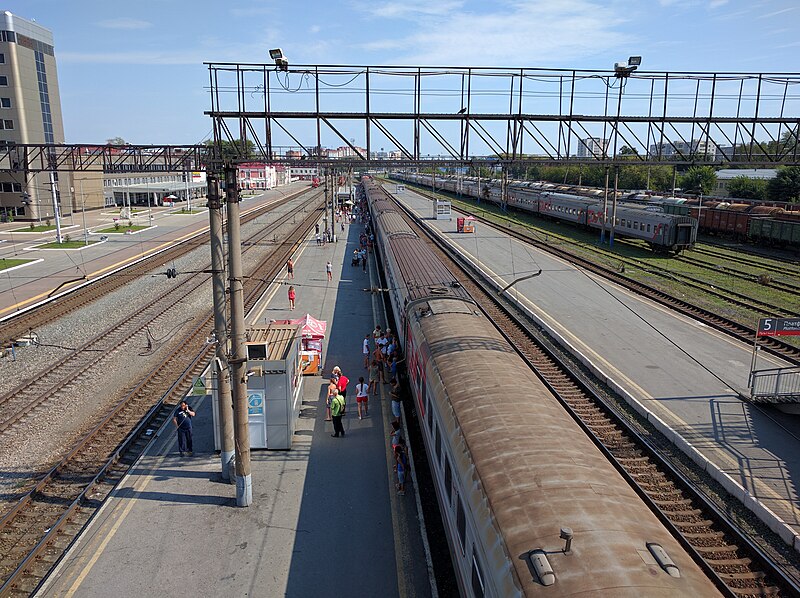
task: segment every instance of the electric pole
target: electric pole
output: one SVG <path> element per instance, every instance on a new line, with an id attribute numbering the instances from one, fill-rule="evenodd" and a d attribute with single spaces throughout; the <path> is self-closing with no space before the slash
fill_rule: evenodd
<path id="1" fill-rule="evenodd" d="M 239 200 L 235 166 L 228 164 L 224 168 L 228 221 L 229 279 L 231 323 L 231 357 L 229 361 L 233 404 L 236 487 L 236 504 L 243 507 L 252 505 L 252 482 L 250 462 L 250 446 L 246 373 L 247 364 L 242 265 L 241 259 L 240 222 Z"/>
<path id="2" fill-rule="evenodd" d="M 233 416 L 230 377 L 230 370 L 227 359 L 228 341 L 226 315 L 225 276 L 222 205 L 218 175 L 208 175 L 208 199 L 211 245 L 214 321 L 216 348 L 215 366 L 218 403 L 221 468 L 222 480 L 231 481 L 235 476 L 231 469 L 235 453 L 234 449 Z"/>

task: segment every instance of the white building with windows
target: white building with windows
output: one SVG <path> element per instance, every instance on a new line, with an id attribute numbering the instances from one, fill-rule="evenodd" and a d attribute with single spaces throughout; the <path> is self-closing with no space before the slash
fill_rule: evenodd
<path id="1" fill-rule="evenodd" d="M 610 139 L 588 137 L 584 139 L 579 139 L 577 154 L 578 157 L 591 157 L 602 158 L 607 152 Z"/>
<path id="2" fill-rule="evenodd" d="M 0 145 L 65 143 L 53 36 L 52 32 L 38 24 L 5 11 L 0 14 Z M 30 220 L 50 218 L 55 215 L 50 173 L 25 173 L 24 156 L 19 156 L 19 172 L 0 173 L 0 215 Z M 72 186 L 72 174 L 66 171 L 54 171 L 56 200 L 60 204 L 60 195 L 66 196 Z M 70 201 L 64 201 L 63 211 L 71 212 Z"/>

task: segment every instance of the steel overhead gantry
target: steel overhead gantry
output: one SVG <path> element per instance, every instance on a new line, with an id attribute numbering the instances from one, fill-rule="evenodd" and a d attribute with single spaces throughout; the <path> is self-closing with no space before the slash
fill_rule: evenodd
<path id="1" fill-rule="evenodd" d="M 278 66 L 272 64 L 207 63 L 215 143 L 227 142 L 233 147 L 249 150 L 238 157 L 296 164 L 306 160 L 321 164 L 402 166 L 416 164 L 520 164 L 565 163 L 607 165 L 621 162 L 650 165 L 699 164 L 722 165 L 787 165 L 800 163 L 797 140 L 800 129 L 800 97 L 797 93 L 799 73 L 767 73 L 635 72 L 619 78 L 614 71 L 511 68 L 476 68 L 314 65 Z"/>

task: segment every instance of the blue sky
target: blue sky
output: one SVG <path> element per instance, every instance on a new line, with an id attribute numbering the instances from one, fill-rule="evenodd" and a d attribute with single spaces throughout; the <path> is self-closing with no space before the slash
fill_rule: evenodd
<path id="1" fill-rule="evenodd" d="M 634 53 L 643 55 L 643 70 L 748 71 L 800 72 L 800 5 L 794 0 L 757 1 L 729 0 L 594 1 L 590 0 L 469 1 L 463 0 L 360 1 L 178 0 L 10 0 L 0 6 L 22 17 L 34 20 L 53 31 L 67 143 L 97 143 L 118 135 L 131 143 L 196 143 L 210 135 L 210 119 L 202 113 L 209 108 L 206 61 L 266 62 L 268 49 L 279 46 L 294 64 L 497 66 L 604 69 Z"/>

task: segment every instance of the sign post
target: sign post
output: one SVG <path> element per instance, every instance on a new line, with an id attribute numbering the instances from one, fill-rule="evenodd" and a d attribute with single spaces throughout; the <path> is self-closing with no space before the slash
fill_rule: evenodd
<path id="1" fill-rule="evenodd" d="M 751 395 L 756 368 L 757 353 L 760 349 L 758 342 L 761 337 L 796 336 L 800 336 L 800 318 L 763 318 L 758 321 L 756 336 L 754 342 L 751 364 L 748 383 L 751 387 Z"/>

